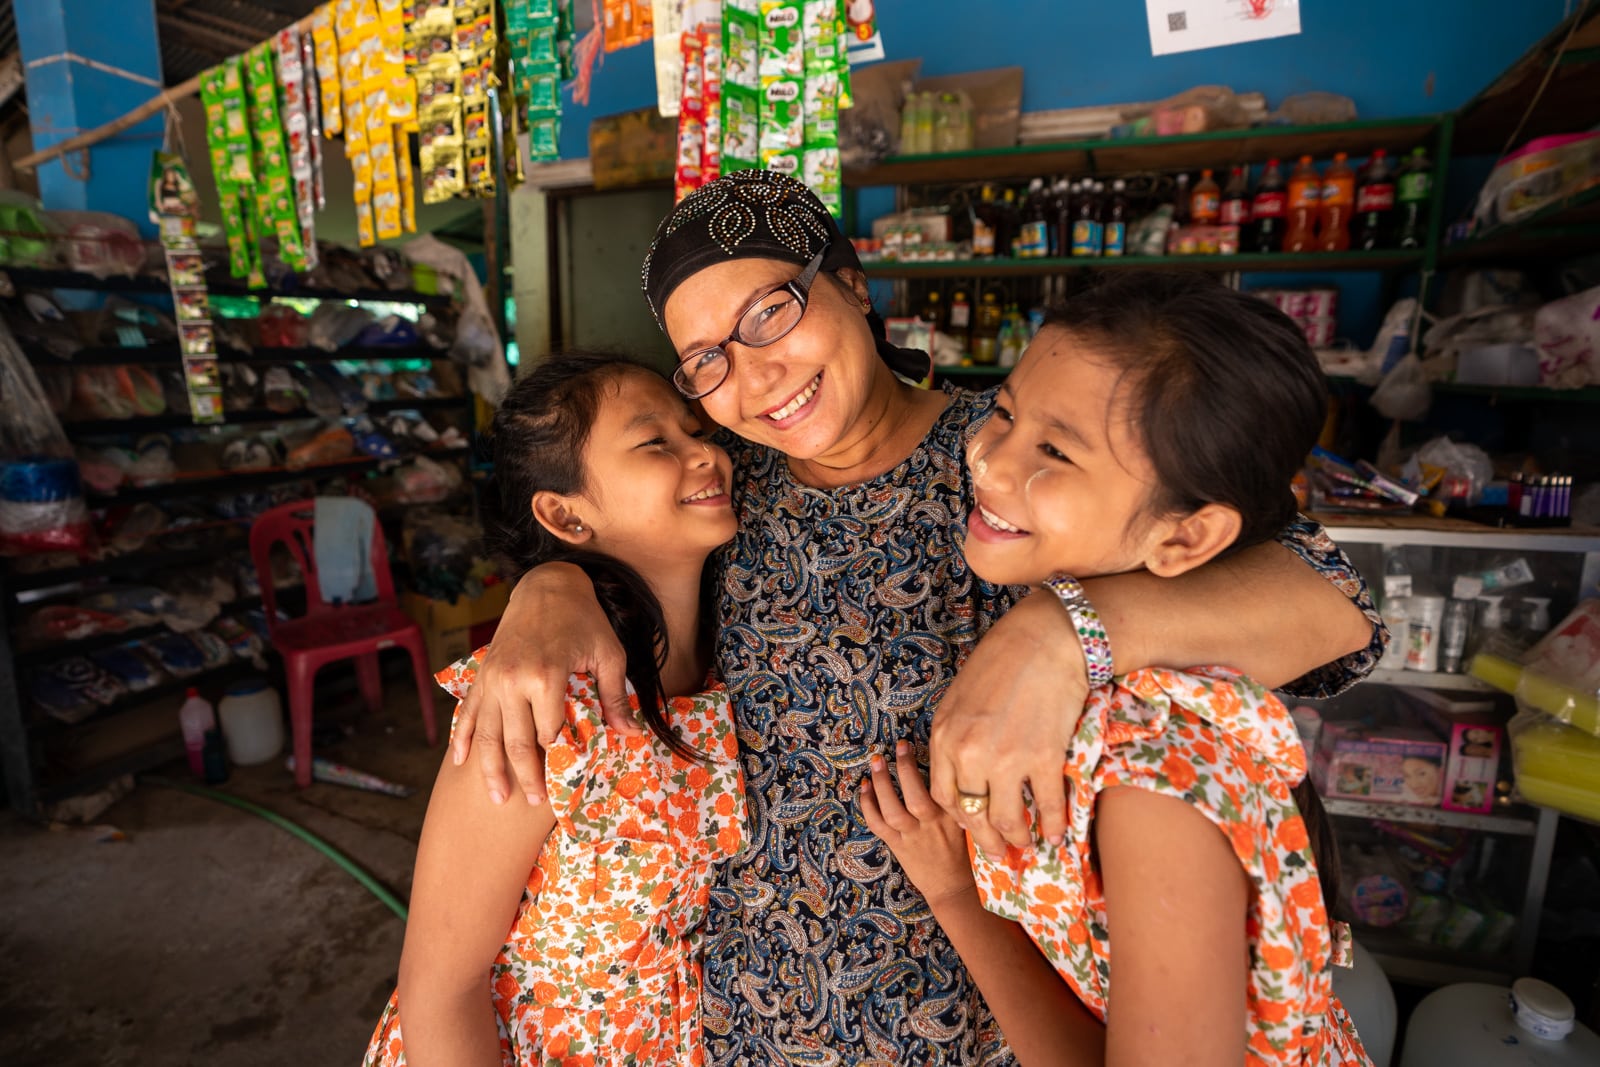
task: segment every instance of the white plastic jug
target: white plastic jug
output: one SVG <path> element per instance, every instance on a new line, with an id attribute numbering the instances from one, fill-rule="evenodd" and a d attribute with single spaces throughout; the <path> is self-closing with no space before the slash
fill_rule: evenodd
<path id="1" fill-rule="evenodd" d="M 261 678 L 242 680 L 229 687 L 217 710 L 231 763 L 242 766 L 255 765 L 275 759 L 281 751 L 284 741 L 283 717 L 278 693 Z"/>
<path id="2" fill-rule="evenodd" d="M 1576 1021 L 1572 1002 L 1558 989 L 1537 979 L 1521 978 L 1510 988 L 1477 983 L 1463 983 L 1439 989 L 1421 1001 L 1413 1011 L 1405 1037 L 1400 1067 L 1562 1067 L 1600 1064 L 1600 1036 Z"/>

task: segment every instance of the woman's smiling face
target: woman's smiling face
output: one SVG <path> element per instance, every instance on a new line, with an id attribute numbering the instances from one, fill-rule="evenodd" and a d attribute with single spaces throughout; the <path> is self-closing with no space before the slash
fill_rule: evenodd
<path id="1" fill-rule="evenodd" d="M 726 345 L 730 366 L 726 380 L 700 401 L 709 417 L 747 440 L 774 448 L 796 459 L 825 459 L 858 432 L 877 375 L 884 373 L 866 317 L 865 279 L 821 273 L 815 276 L 802 318 L 789 333 L 770 345 L 752 349 L 735 341 Z M 681 282 L 666 302 L 662 321 L 681 359 L 722 342 L 758 298 L 793 298 L 783 287 L 801 274 L 801 267 L 778 260 L 748 258 L 716 263 Z"/>

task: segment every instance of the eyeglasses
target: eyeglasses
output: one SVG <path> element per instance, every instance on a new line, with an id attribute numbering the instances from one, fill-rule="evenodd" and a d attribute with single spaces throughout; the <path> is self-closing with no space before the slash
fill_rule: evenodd
<path id="1" fill-rule="evenodd" d="M 732 362 L 725 346 L 736 342 L 748 348 L 759 348 L 773 344 L 789 334 L 799 324 L 806 310 L 810 291 L 828 250 L 826 244 L 796 278 L 767 292 L 754 301 L 741 315 L 732 333 L 717 345 L 690 353 L 681 360 L 673 372 L 673 383 L 684 397 L 691 400 L 703 398 L 721 386 L 727 377 Z"/>

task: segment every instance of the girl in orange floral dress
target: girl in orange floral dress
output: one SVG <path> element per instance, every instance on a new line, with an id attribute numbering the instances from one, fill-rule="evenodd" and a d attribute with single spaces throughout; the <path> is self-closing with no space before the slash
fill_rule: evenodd
<path id="1" fill-rule="evenodd" d="M 1000 392 L 995 414 L 968 444 L 975 494 L 964 552 L 975 574 L 992 583 L 1043 586 L 1073 615 L 1097 686 L 1085 708 L 1063 769 L 1069 828 L 1065 838 L 989 856 L 970 848 L 956 820 L 934 803 L 906 743 L 897 748 L 898 789 L 881 754 L 860 787 L 863 817 L 892 850 L 957 948 L 1022 1064 L 1368 1064 L 1348 1014 L 1331 992 L 1329 965 L 1336 948 L 1316 861 L 1335 862 L 1330 849 L 1311 846 L 1327 821 L 1304 779 L 1304 754 L 1285 706 L 1253 681 L 1227 669 L 1143 670 L 1115 678 L 1102 627 L 1073 579 L 1141 570 L 1169 577 L 1270 537 L 1296 513 L 1290 481 L 1316 439 L 1326 407 L 1318 364 L 1295 325 L 1269 305 L 1202 278 L 1174 273 L 1116 275 L 1053 312 Z M 987 782 L 954 782 L 961 809 L 976 816 L 987 805 Z"/>
<path id="2" fill-rule="evenodd" d="M 432 794 L 420 844 L 398 986 L 367 1049 L 366 1067 L 702 1064 L 697 938 L 716 865 L 741 850 L 745 799 L 728 699 L 723 686 L 708 682 L 712 634 L 701 609 L 706 559 L 735 531 L 728 456 L 709 442 L 684 402 L 658 373 L 616 357 L 573 355 L 552 358 L 518 380 L 495 416 L 494 436 L 505 555 L 520 567 L 567 560 L 592 578 L 627 654 L 631 698 L 646 730 L 626 737 L 606 727 L 590 679 L 577 674 L 569 681 L 567 724 L 546 751 L 548 805 L 498 804 L 485 793 L 475 768 L 444 761 Z M 473 682 L 475 659 L 440 673 L 440 682 L 459 698 Z"/>

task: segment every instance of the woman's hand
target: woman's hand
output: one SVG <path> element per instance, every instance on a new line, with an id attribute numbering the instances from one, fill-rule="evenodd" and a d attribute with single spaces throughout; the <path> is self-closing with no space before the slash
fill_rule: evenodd
<path id="1" fill-rule="evenodd" d="M 454 764 L 462 764 L 471 748 L 476 748 L 484 781 L 495 804 L 512 793 L 507 760 L 530 805 L 546 801 L 542 750 L 555 739 L 566 720 L 566 695 L 569 675 L 585 672 L 594 678 L 608 727 L 624 734 L 638 733 L 625 691 L 626 654 L 594 596 L 593 585 L 583 571 L 572 564 L 554 563 L 538 567 L 520 579 L 471 688 L 458 713 L 451 748 Z"/>
<path id="2" fill-rule="evenodd" d="M 1059 840 L 1067 830 L 1063 767 L 1088 691 L 1086 664 L 1069 616 L 1052 594 L 1028 595 L 1002 617 L 981 640 L 946 691 L 935 714 L 930 743 L 931 792 L 934 799 L 960 823 L 987 854 L 1003 853 L 1007 842 L 1022 848 L 1032 842 L 1032 826 L 1022 786 L 1028 784 L 1038 813 L 1040 834 L 1047 840 Z M 958 802 L 962 793 L 988 795 L 987 809 L 977 814 L 963 813 Z"/>
<path id="3" fill-rule="evenodd" d="M 902 741 L 896 745 L 896 773 L 900 784 L 898 793 L 883 756 L 873 756 L 870 775 L 861 784 L 860 803 L 866 824 L 890 849 L 909 878 L 931 906 L 976 889 L 964 832 L 930 797 L 908 742 Z"/>

